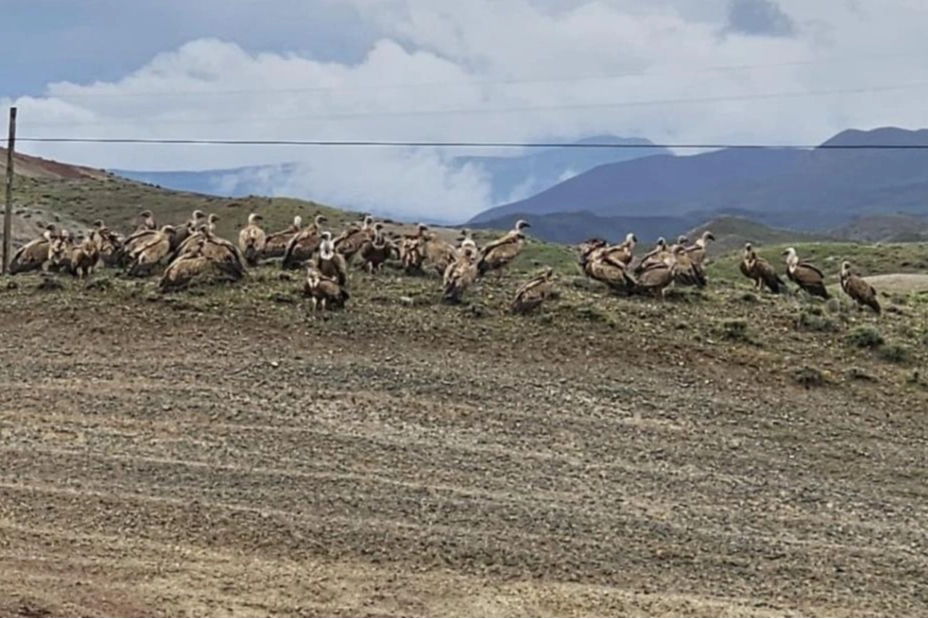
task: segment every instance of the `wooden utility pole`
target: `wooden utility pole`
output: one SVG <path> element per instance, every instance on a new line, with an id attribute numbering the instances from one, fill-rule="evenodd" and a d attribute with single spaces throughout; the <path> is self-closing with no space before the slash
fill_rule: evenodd
<path id="1" fill-rule="evenodd" d="M 4 275 L 8 273 L 11 255 L 11 246 L 13 207 L 13 198 L 12 194 L 13 184 L 17 107 L 11 107 L 9 114 L 9 128 L 7 148 L 6 184 L 5 207 L 3 230 L 2 263 L 0 271 Z"/>

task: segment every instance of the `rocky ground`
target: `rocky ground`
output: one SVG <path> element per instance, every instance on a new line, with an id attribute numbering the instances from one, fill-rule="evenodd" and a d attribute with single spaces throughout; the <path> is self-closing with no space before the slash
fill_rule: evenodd
<path id="1" fill-rule="evenodd" d="M 619 299 L 567 276 L 542 315 L 517 318 L 500 311 L 516 282 L 485 282 L 464 307 L 441 306 L 433 279 L 354 275 L 349 309 L 325 319 L 308 315 L 297 281 L 265 268 L 241 286 L 158 296 L 151 282 L 129 282 L 104 274 L 89 286 L 69 281 L 38 289 L 39 277 L 19 277 L 0 299 L 0 614 L 186 615 L 914 615 L 928 609 L 928 417 L 928 387 L 919 373 L 928 352 L 924 306 L 898 298 L 880 320 L 847 307 L 756 295 L 734 285 L 672 295 L 667 303 Z"/>

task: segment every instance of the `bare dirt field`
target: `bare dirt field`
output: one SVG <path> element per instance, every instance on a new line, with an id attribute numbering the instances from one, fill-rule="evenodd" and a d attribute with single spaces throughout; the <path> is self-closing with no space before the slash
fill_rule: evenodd
<path id="1" fill-rule="evenodd" d="M 438 307 L 364 281 L 348 310 L 327 320 L 306 318 L 305 304 L 286 295 L 294 283 L 247 284 L 230 300 L 187 295 L 161 299 L 147 291 L 82 289 L 38 292 L 32 279 L 23 279 L 0 295 L 0 615 L 235 615 L 910 615 L 928 612 L 928 390 L 911 371 L 846 346 L 834 333 L 796 331 L 790 301 L 738 301 L 738 296 L 668 304 L 583 297 L 570 290 L 541 317 L 496 316 L 491 289 L 487 309 Z M 718 320 L 762 316 L 745 337 L 720 338 Z M 795 377 L 801 365 L 812 365 L 822 374 L 814 386 Z M 905 311 L 883 317 L 886 331 L 905 325 Z M 841 321 L 871 321 L 853 312 Z"/>

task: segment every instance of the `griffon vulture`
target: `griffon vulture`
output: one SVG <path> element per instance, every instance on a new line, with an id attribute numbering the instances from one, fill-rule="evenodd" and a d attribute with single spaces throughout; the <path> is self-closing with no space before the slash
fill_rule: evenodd
<path id="1" fill-rule="evenodd" d="M 806 262 L 801 262 L 794 248 L 791 247 L 783 252 L 786 257 L 787 271 L 787 276 L 803 290 L 813 296 L 818 296 L 826 300 L 830 298 L 829 294 L 824 283 L 824 275 L 818 268 L 811 264 Z"/>
<path id="2" fill-rule="evenodd" d="M 313 224 L 302 229 L 289 240 L 283 258 L 282 269 L 291 269 L 298 268 L 311 258 L 318 248 L 321 238 L 321 225 L 327 221 L 326 217 L 320 214 L 315 216 Z"/>
<path id="3" fill-rule="evenodd" d="M 245 260 L 249 266 L 257 266 L 259 258 L 263 255 L 266 240 L 266 234 L 259 224 L 263 219 L 261 215 L 255 213 L 251 213 L 248 218 L 248 224 L 240 231 L 238 240 L 239 248 Z"/>
<path id="4" fill-rule="evenodd" d="M 302 218 L 298 215 L 294 217 L 293 222 L 289 227 L 284 230 L 273 233 L 266 236 L 263 253 L 263 258 L 273 258 L 282 257 L 285 253 L 288 244 L 292 237 L 296 235 L 300 230 L 302 225 Z"/>
<path id="5" fill-rule="evenodd" d="M 754 287 L 760 291 L 764 285 L 774 294 L 779 294 L 781 286 L 786 286 L 771 264 L 764 259 L 756 254 L 751 243 L 746 243 L 740 265 L 740 269 L 743 274 L 754 282 Z"/>
<path id="6" fill-rule="evenodd" d="M 521 231 L 532 226 L 523 220 L 518 220 L 511 231 L 501 238 L 486 245 L 481 249 L 477 266 L 478 273 L 481 277 L 490 271 L 496 271 L 501 278 L 503 269 L 515 259 L 521 251 L 525 243 L 525 234 Z"/>
<path id="7" fill-rule="evenodd" d="M 476 280 L 478 273 L 477 256 L 473 249 L 466 247 L 462 251 L 460 255 L 455 262 L 448 266 L 443 278 L 443 297 L 445 301 L 452 303 L 458 303 L 466 289 Z"/>
<path id="8" fill-rule="evenodd" d="M 364 267 L 371 273 L 382 270 L 383 264 L 397 251 L 397 247 L 383 234 L 383 225 L 378 222 L 375 226 L 375 235 L 373 239 L 362 247 L 360 254 Z"/>
<path id="9" fill-rule="evenodd" d="M 57 237 L 57 227 L 53 224 L 49 224 L 38 238 L 33 240 L 21 247 L 14 253 L 9 266 L 9 271 L 11 275 L 43 269 L 49 260 L 51 242 Z"/>
<path id="10" fill-rule="evenodd" d="M 367 214 L 364 218 L 360 227 L 355 224 L 351 225 L 334 240 L 334 246 L 335 250 L 345 257 L 347 262 L 351 262 L 355 254 L 359 252 L 364 244 L 372 240 L 376 231 L 373 226 L 373 217 Z"/>
<path id="11" fill-rule="evenodd" d="M 548 267 L 543 273 L 519 287 L 511 306 L 511 312 L 518 314 L 525 314 L 530 312 L 537 308 L 546 300 L 552 289 L 554 272 L 553 268 Z"/>
<path id="12" fill-rule="evenodd" d="M 350 297 L 348 291 L 341 286 L 335 281 L 326 277 L 314 266 L 310 266 L 307 270 L 307 278 L 304 287 L 304 294 L 312 299 L 313 311 L 317 311 L 317 306 L 321 304 L 321 308 L 324 312 L 327 306 L 332 307 L 343 308 L 346 302 Z"/>
<path id="13" fill-rule="evenodd" d="M 187 247 L 184 253 L 171 262 L 165 270 L 158 286 L 162 292 L 174 291 L 186 288 L 193 279 L 210 270 L 214 263 L 202 253 L 206 242 L 206 237 L 200 237 Z"/>
<path id="14" fill-rule="evenodd" d="M 150 274 L 154 267 L 169 255 L 171 248 L 171 243 L 174 233 L 174 226 L 166 225 L 159 230 L 155 232 L 147 242 L 136 246 L 129 255 L 129 262 L 128 275 L 133 276 L 144 276 Z"/>
<path id="15" fill-rule="evenodd" d="M 634 286 L 635 281 L 630 274 L 624 262 L 611 256 L 605 240 L 593 238 L 586 241 L 580 245 L 579 264 L 585 275 L 592 279 L 603 283 L 616 291 L 630 292 Z"/>
<path id="16" fill-rule="evenodd" d="M 711 231 L 706 230 L 702 234 L 695 242 L 693 246 L 686 248 L 687 253 L 691 262 L 698 267 L 703 267 L 706 257 L 708 242 L 716 240 Z"/>
<path id="17" fill-rule="evenodd" d="M 663 301 L 664 297 L 664 289 L 674 281 L 677 269 L 677 261 L 685 251 L 682 244 L 676 244 L 668 261 L 655 263 L 645 268 L 637 278 L 634 290 L 638 293 L 654 295 L 658 300 Z"/>
<path id="18" fill-rule="evenodd" d="M 322 276 L 336 281 L 340 287 L 345 287 L 347 279 L 347 260 L 345 256 L 336 251 L 334 242 L 329 231 L 324 231 L 321 235 L 321 240 L 319 248 L 319 252 L 315 260 L 315 265 Z"/>
<path id="19" fill-rule="evenodd" d="M 840 273 L 840 284 L 843 291 L 856 302 L 858 307 L 868 306 L 877 314 L 881 314 L 881 307 L 877 299 L 877 293 L 873 286 L 851 271 L 851 265 L 848 261 L 844 261 L 841 266 Z"/>

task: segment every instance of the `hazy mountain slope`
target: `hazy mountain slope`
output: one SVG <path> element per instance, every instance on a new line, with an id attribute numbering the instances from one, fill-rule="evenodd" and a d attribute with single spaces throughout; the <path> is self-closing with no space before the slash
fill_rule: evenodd
<path id="1" fill-rule="evenodd" d="M 860 215 L 905 213 L 928 214 L 928 150 L 906 149 L 880 149 L 838 150 L 831 147 L 842 145 L 928 145 L 928 132 L 888 128 L 869 131 L 848 131 L 837 135 L 816 150 L 725 150 L 683 157 L 658 156 L 601 166 L 559 184 L 531 198 L 485 211 L 472 219 L 477 223 L 522 213 L 532 217 L 559 212 L 586 211 L 605 217 L 663 216 L 688 217 L 697 214 L 704 219 L 723 213 L 746 216 L 770 225 L 799 230 L 826 230 L 843 225 Z"/>
<path id="2" fill-rule="evenodd" d="M 625 138 L 603 135 L 584 139 L 577 143 L 587 143 L 627 145 L 631 148 L 585 148 L 555 147 L 544 149 L 528 150 L 523 154 L 512 156 L 462 156 L 451 159 L 452 165 L 460 169 L 466 166 L 476 166 L 486 174 L 491 186 L 491 197 L 495 203 L 501 203 L 542 191 L 571 176 L 582 173 L 602 164 L 628 160 L 659 154 L 670 154 L 666 149 L 648 146 L 652 142 L 639 138 Z M 134 180 L 177 190 L 231 197 L 243 197 L 249 195 L 266 195 L 273 186 L 272 178 L 286 177 L 297 172 L 297 164 L 247 166 L 237 168 L 194 171 L 158 171 L 112 170 L 116 174 Z"/>

